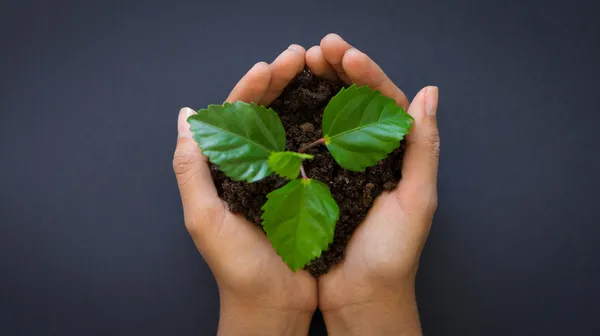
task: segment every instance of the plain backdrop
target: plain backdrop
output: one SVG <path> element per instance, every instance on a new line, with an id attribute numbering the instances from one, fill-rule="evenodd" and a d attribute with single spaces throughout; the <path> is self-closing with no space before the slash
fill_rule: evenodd
<path id="1" fill-rule="evenodd" d="M 439 185 L 439 205 L 417 279 L 417 296 L 425 335 L 600 335 L 600 220 L 598 128 L 600 124 L 600 22 L 595 1 L 390 1 L 209 1 L 38 1 L 0 1 L 0 335 L 211 335 L 216 332 L 219 305 L 216 284 L 184 228 L 179 197 L 171 163 L 176 137 L 176 118 L 180 106 L 199 108 L 222 101 L 239 78 L 257 61 L 271 61 L 291 43 L 313 46 L 328 32 L 336 32 L 373 57 L 410 98 L 424 85 L 440 86 L 439 123 L 442 140 Z M 322 320 L 317 318 L 310 333 L 324 335 Z"/>

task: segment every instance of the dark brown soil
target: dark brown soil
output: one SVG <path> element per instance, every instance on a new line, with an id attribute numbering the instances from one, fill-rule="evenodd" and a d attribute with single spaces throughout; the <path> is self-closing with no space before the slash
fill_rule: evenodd
<path id="1" fill-rule="evenodd" d="M 304 268 L 315 276 L 325 274 L 329 268 L 342 260 L 345 247 L 355 229 L 365 217 L 374 200 L 382 191 L 394 189 L 401 176 L 401 163 L 404 147 L 404 143 L 377 166 L 368 168 L 364 173 L 357 173 L 344 170 L 334 161 L 325 146 L 319 146 L 306 151 L 316 157 L 312 160 L 308 160 L 304 162 L 307 175 L 311 178 L 317 179 L 329 185 L 332 194 L 340 209 L 340 217 L 336 226 L 334 240 L 327 251 Z M 287 150 L 296 151 L 301 147 L 322 137 L 321 121 L 324 108 L 330 99 L 341 89 L 341 85 L 316 77 L 308 70 L 304 70 L 271 105 L 281 118 L 287 135 Z M 211 166 L 212 174 L 220 197 L 227 202 L 232 212 L 243 214 L 246 218 L 260 227 L 261 208 L 265 201 L 268 193 L 288 182 L 274 174 L 256 183 L 237 182 L 229 179 L 214 166 Z"/>

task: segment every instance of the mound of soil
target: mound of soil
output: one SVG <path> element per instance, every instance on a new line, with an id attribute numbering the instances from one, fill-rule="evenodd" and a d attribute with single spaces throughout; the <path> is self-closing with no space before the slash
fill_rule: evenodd
<path id="1" fill-rule="evenodd" d="M 374 200 L 382 191 L 394 189 L 401 177 L 401 162 L 403 157 L 404 143 L 377 166 L 367 168 L 364 173 L 346 171 L 337 164 L 323 145 L 310 149 L 306 152 L 315 156 L 313 160 L 303 161 L 307 175 L 311 178 L 320 180 L 329 186 L 332 194 L 340 209 L 340 217 L 336 226 L 334 240 L 327 251 L 304 268 L 316 277 L 325 274 L 331 267 L 343 259 L 345 247 L 355 229 L 365 217 Z M 301 147 L 322 137 L 321 122 L 324 109 L 331 98 L 341 89 L 341 85 L 315 76 L 308 70 L 304 70 L 296 79 L 292 81 L 279 97 L 270 105 L 279 115 L 286 131 L 287 141 L 286 150 L 296 151 Z M 288 182 L 274 174 L 255 183 L 233 181 L 218 170 L 216 166 L 211 166 L 212 175 L 220 197 L 228 203 L 231 212 L 243 214 L 250 221 L 261 227 L 261 207 L 266 201 L 266 194 L 282 186 Z"/>

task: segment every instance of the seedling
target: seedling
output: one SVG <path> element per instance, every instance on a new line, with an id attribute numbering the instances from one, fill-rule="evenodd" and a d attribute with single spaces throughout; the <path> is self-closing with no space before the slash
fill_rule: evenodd
<path id="1" fill-rule="evenodd" d="M 320 255 L 333 241 L 335 225 L 339 217 L 339 209 L 327 185 L 306 175 L 301 161 L 314 158 L 305 151 L 319 145 L 325 145 L 336 162 L 344 169 L 359 172 L 383 159 L 396 148 L 412 126 L 413 119 L 392 99 L 366 86 L 361 87 L 353 86 L 344 88 L 328 103 L 323 114 L 322 127 L 323 137 L 300 148 L 297 152 L 285 151 L 286 135 L 281 120 L 272 109 L 251 103 L 240 102 L 211 105 L 188 118 L 194 138 L 202 149 L 204 155 L 231 179 L 255 182 L 273 173 L 290 180 L 286 185 L 269 193 L 263 207 L 262 224 L 268 238 L 276 251 L 294 272 Z"/>

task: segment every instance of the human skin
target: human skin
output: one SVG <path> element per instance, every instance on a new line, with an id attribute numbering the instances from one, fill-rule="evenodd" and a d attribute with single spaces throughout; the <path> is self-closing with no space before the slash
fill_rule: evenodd
<path id="1" fill-rule="evenodd" d="M 178 139 L 173 162 L 183 204 L 185 224 L 199 251 L 213 272 L 219 288 L 220 305 L 219 335 L 306 335 L 314 312 L 318 306 L 322 312 L 330 335 L 417 335 L 421 333 L 414 289 L 414 282 L 419 260 L 437 204 L 436 184 L 439 143 L 435 114 L 437 109 L 438 91 L 437 87 L 426 87 L 417 94 L 410 106 L 406 97 L 368 56 L 352 47 L 337 35 L 329 34 L 316 46 L 306 51 L 298 45 L 292 45 L 271 63 L 258 62 L 236 85 L 226 101 L 252 101 L 262 105 L 269 105 L 306 65 L 317 75 L 330 79 L 370 86 L 393 98 L 413 116 L 415 123 L 407 139 L 407 147 L 402 169 L 403 177 L 397 188 L 378 197 L 364 222 L 358 228 L 347 246 L 345 259 L 327 274 L 316 279 L 304 270 L 292 272 L 275 252 L 262 231 L 239 215 L 229 212 L 225 203 L 219 199 L 209 169 L 207 160 L 193 139 L 186 118 L 195 112 L 188 108 L 181 109 L 178 122 Z"/>

